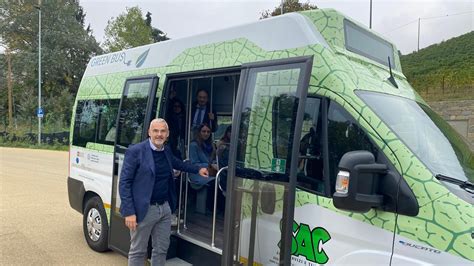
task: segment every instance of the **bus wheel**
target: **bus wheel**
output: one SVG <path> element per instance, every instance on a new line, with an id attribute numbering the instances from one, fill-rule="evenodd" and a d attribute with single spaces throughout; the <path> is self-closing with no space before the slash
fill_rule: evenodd
<path id="1" fill-rule="evenodd" d="M 84 211 L 83 216 L 83 230 L 85 238 L 90 248 L 94 250 L 99 252 L 103 252 L 108 250 L 108 223 L 106 214 L 101 199 L 96 196 L 91 198 L 86 202 Z"/>

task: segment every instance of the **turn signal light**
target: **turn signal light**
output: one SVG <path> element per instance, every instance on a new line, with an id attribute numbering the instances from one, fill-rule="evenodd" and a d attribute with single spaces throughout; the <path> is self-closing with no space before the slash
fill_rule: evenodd
<path id="1" fill-rule="evenodd" d="M 337 176 L 335 190 L 336 188 L 336 192 L 343 194 L 348 194 L 349 180 L 350 173 L 346 171 L 339 171 L 338 175 Z"/>

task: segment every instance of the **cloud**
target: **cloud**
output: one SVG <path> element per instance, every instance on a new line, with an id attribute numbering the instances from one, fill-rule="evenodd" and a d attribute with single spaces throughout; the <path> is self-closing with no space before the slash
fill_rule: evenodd
<path id="1" fill-rule="evenodd" d="M 125 7 L 138 6 L 146 13 L 148 11 L 152 13 L 152 25 L 166 32 L 170 38 L 179 38 L 233 26 L 258 20 L 261 12 L 267 9 L 272 9 L 280 4 L 281 0 L 165 0 L 143 0 L 139 1 L 127 0 L 120 1 L 116 0 L 82 0 L 81 4 L 86 12 L 86 23 L 91 23 L 94 33 L 98 41 L 103 41 L 103 31 L 109 19 L 125 11 Z M 473 30 L 473 2 L 469 0 L 404 0 L 400 1 L 390 0 L 373 0 L 372 28 L 394 42 L 404 55 L 417 49 L 417 18 L 427 18 L 471 11 L 468 14 L 421 20 L 420 35 L 420 48 L 469 32 Z M 367 26 L 369 25 L 369 0 L 314 0 L 310 2 L 321 8 L 333 8 L 358 21 Z"/>

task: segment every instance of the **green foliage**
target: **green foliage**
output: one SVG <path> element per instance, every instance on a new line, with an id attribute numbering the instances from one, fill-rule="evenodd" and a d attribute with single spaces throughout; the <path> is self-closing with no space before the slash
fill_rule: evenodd
<path id="1" fill-rule="evenodd" d="M 152 19 L 151 16 L 153 14 L 148 11 L 144 20 L 142 10 L 138 7 L 127 8 L 125 12 L 121 14 L 116 18 L 109 20 L 105 30 L 105 38 L 104 47 L 109 52 L 114 52 L 156 42 L 164 41 L 169 39 L 165 33 L 159 29 L 151 26 Z"/>
<path id="2" fill-rule="evenodd" d="M 43 131 L 52 131 L 56 128 L 67 128 L 72 111 L 72 103 L 88 61 L 92 56 L 102 53 L 98 43 L 91 34 L 90 27 L 84 28 L 84 21 L 85 15 L 77 0 L 43 0 L 41 6 L 41 41 L 42 105 L 45 111 L 45 116 L 43 120 Z M 39 13 L 38 0 L 28 0 L 18 1 L 0 0 L 0 45 L 10 49 L 12 62 L 13 100 L 13 112 L 14 128 L 20 128 L 31 133 L 37 129 L 37 119 L 35 113 L 38 103 L 38 63 L 39 45 L 38 40 L 39 24 L 38 17 Z M 6 64 L 3 54 L 0 58 L 0 77 L 0 131 L 5 131 L 8 113 L 7 97 L 3 97 L 6 86 Z"/>
<path id="3" fill-rule="evenodd" d="M 441 43 L 430 46 L 419 51 L 401 57 L 403 71 L 408 80 L 417 91 L 427 100 L 433 100 L 463 98 L 474 99 L 473 77 L 474 75 L 474 31 L 468 33 Z"/>
<path id="4" fill-rule="evenodd" d="M 319 8 L 315 5 L 310 4 L 309 1 L 305 3 L 300 3 L 299 0 L 285 0 L 283 3 L 283 13 L 287 13 L 299 11 L 318 9 Z M 268 10 L 262 11 L 260 19 L 281 15 L 281 4 L 273 9 L 273 11 Z"/>
<path id="5" fill-rule="evenodd" d="M 143 15 L 141 9 L 138 7 L 127 8 L 125 12 L 119 15 L 117 18 L 109 20 L 105 30 L 105 42 L 104 44 L 108 52 L 113 52 L 148 44 L 153 43 L 152 30 L 151 26 L 147 25 L 147 21 L 143 19 Z M 151 17 L 150 22 L 151 24 Z"/>
<path id="6" fill-rule="evenodd" d="M 151 17 L 152 13 L 148 12 L 147 11 L 146 17 L 146 21 L 145 19 L 146 25 L 147 25 L 152 28 L 152 33 L 151 31 L 153 42 L 158 42 L 168 40 L 170 39 L 167 36 L 167 34 L 157 28 L 151 26 L 152 17 L 151 19 Z"/>

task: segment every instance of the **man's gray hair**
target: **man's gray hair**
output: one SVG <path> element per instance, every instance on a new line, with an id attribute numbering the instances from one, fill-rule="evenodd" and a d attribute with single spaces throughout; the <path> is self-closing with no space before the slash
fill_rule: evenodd
<path id="1" fill-rule="evenodd" d="M 164 123 L 168 131 L 169 129 L 169 127 L 165 119 L 161 118 L 157 118 L 153 119 L 150 123 L 150 128 L 152 124 L 155 123 Z"/>

